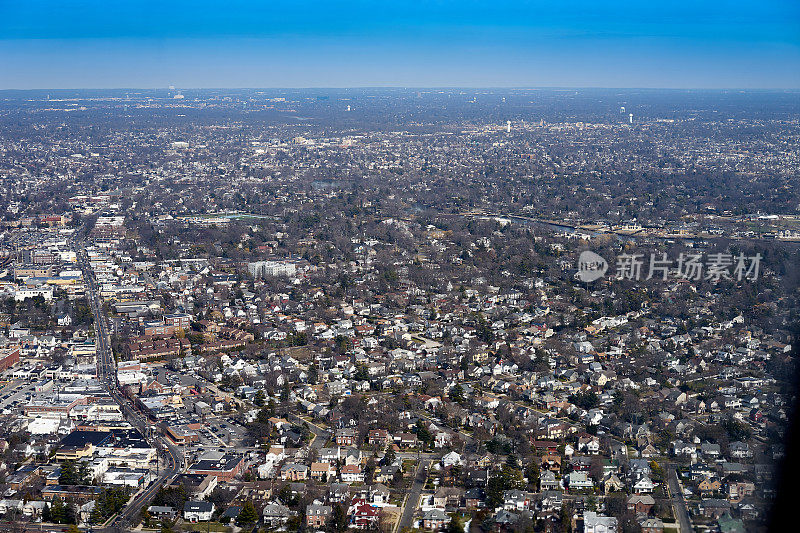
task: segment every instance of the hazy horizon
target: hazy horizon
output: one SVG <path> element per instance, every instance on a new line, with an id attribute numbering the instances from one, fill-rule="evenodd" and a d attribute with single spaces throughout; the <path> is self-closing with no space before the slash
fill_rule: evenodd
<path id="1" fill-rule="evenodd" d="M 800 92 L 800 87 L 690 87 L 600 86 L 511 86 L 468 86 L 464 85 L 444 86 L 363 85 L 357 86 L 315 86 L 174 86 L 127 87 L 123 86 L 107 87 L 38 87 L 20 88 L 14 87 L 0 88 L 0 92 L 72 91 L 168 91 L 179 93 L 190 91 L 257 91 L 284 90 L 288 91 L 321 90 L 409 90 L 441 91 L 464 90 L 474 91 L 491 90 L 528 90 L 532 91 L 541 90 L 561 91 L 598 90 L 640 91 L 727 92 L 763 92 L 786 93 Z"/>

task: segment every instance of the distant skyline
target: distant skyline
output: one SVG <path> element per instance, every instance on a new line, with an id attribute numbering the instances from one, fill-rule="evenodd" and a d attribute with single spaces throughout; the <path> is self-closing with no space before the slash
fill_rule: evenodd
<path id="1" fill-rule="evenodd" d="M 653 88 L 800 88 L 800 1 L 788 0 L 667 1 L 663 2 L 580 0 L 570 2 L 520 1 L 400 1 L 383 4 L 363 1 L 260 2 L 187 0 L 123 2 L 28 0 L 24 2 L 0 2 L 0 88 L 129 88 L 322 87 L 622 87 Z"/>

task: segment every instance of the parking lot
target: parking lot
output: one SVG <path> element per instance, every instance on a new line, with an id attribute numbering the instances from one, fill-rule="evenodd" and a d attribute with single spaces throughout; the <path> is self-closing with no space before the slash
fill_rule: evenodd
<path id="1" fill-rule="evenodd" d="M 218 448 L 241 447 L 248 430 L 234 421 L 227 414 L 209 414 L 202 416 L 195 411 L 192 396 L 184 398 L 184 406 L 178 410 L 176 419 L 193 424 L 200 424 L 200 429 L 196 431 L 199 435 L 199 443 L 192 445 L 200 448 Z M 208 390 L 210 384 L 198 376 L 173 372 L 163 367 L 159 367 L 155 371 L 159 381 L 169 384 L 178 385 L 198 390 Z"/>
<path id="2" fill-rule="evenodd" d="M 22 408 L 31 397 L 34 392 L 36 387 L 39 382 L 35 381 L 30 383 L 20 380 L 16 380 L 11 382 L 0 390 L 0 413 L 5 414 L 10 414 L 14 411 Z"/>

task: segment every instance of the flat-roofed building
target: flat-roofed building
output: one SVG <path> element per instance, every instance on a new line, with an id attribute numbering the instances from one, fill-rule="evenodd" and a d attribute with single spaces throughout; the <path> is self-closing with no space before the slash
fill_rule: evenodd
<path id="1" fill-rule="evenodd" d="M 215 476 L 221 481 L 230 481 L 241 472 L 244 464 L 244 458 L 241 454 L 225 453 L 218 457 L 203 458 L 189 467 L 188 473 L 195 474 L 203 474 Z"/>

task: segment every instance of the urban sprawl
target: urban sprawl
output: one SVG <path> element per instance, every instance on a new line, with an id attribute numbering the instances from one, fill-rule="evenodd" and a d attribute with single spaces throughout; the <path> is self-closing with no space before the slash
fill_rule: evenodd
<path id="1" fill-rule="evenodd" d="M 472 532 L 730 532 L 763 530 L 775 493 L 799 347 L 800 211 L 798 102 L 793 94 L 643 91 L 384 91 L 0 91 L 0 513 L 17 530 L 291 531 Z"/>

